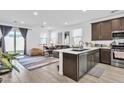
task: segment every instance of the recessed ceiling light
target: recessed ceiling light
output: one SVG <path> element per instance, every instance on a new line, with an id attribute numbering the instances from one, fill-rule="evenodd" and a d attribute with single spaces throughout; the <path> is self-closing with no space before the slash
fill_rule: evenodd
<path id="1" fill-rule="evenodd" d="M 33 13 L 36 17 L 38 14 L 38 12 L 33 12 Z"/>
<path id="2" fill-rule="evenodd" d="M 44 22 L 43 21 L 43 25 L 46 25 L 48 23 Z"/>
<path id="3" fill-rule="evenodd" d="M 24 21 L 19 22 L 22 24 L 24 24 Z"/>
<path id="4" fill-rule="evenodd" d="M 83 10 L 81 11 L 86 12 L 88 10 Z"/>
<path id="5" fill-rule="evenodd" d="M 67 22 L 63 23 L 66 25 L 69 23 Z"/>

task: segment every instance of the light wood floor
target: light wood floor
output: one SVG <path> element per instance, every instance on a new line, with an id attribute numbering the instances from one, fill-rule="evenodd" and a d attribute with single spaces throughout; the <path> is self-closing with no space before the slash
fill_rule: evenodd
<path id="1" fill-rule="evenodd" d="M 62 76 L 58 74 L 57 69 L 57 63 L 46 66 L 35 70 L 29 71 L 24 68 L 24 67 L 17 63 L 16 65 L 18 65 L 20 69 L 20 73 L 16 72 L 17 71 L 12 71 L 12 73 L 7 74 L 0 76 L 1 77 L 3 78 L 3 83 L 75 83 L 75 81 L 65 76 Z M 99 78 L 94 77 L 87 74 L 80 79 L 79 82 L 80 83 L 117 83 L 115 82 L 119 83 L 123 83 L 124 81 L 124 69 L 115 67 L 109 65 L 101 64 L 100 63 L 96 65 L 96 67 L 100 67 L 105 69 L 105 70 L 102 76 Z"/>

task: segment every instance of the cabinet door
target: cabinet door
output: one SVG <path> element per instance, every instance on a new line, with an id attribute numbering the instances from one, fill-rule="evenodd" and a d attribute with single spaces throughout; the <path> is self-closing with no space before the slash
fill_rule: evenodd
<path id="1" fill-rule="evenodd" d="M 95 51 L 88 52 L 87 59 L 87 66 L 88 70 L 87 68 L 88 72 L 91 68 L 92 70 L 92 66 L 93 68 L 99 61 L 99 50 L 93 50 Z"/>
<path id="2" fill-rule="evenodd" d="M 112 31 L 117 31 L 121 29 L 121 23 L 120 18 L 116 18 L 118 19 L 113 19 L 112 22 Z"/>
<path id="3" fill-rule="evenodd" d="M 122 18 L 121 19 L 121 30 L 124 30 L 124 17 Z"/>
<path id="4" fill-rule="evenodd" d="M 112 38 L 112 32 L 111 25 L 111 21 L 105 21 L 101 23 L 101 27 L 100 36 L 100 40 L 111 40 Z"/>
<path id="5" fill-rule="evenodd" d="M 87 65 L 88 71 L 95 65 L 94 56 L 93 52 L 89 52 L 87 56 Z"/>
<path id="6" fill-rule="evenodd" d="M 101 63 L 110 64 L 111 64 L 111 50 L 109 49 L 101 49 L 100 51 L 100 55 Z"/>
<path id="7" fill-rule="evenodd" d="M 91 68 L 92 56 L 93 55 L 89 54 L 87 56 L 87 70 L 88 72 Z"/>
<path id="8" fill-rule="evenodd" d="M 95 58 L 95 64 L 99 63 L 100 59 L 99 55 L 100 57 L 99 52 L 99 48 L 97 51 L 96 49 Z"/>
<path id="9" fill-rule="evenodd" d="M 95 50 L 91 52 L 91 61 L 92 59 L 91 63 L 91 67 L 94 67 L 99 61 L 99 50 Z"/>
<path id="10" fill-rule="evenodd" d="M 95 66 L 95 57 L 93 52 L 91 55 L 91 68 Z"/>
<path id="11" fill-rule="evenodd" d="M 78 78 L 78 74 L 77 70 L 78 68 L 77 63 L 78 65 L 77 61 L 78 63 L 78 56 L 73 54 L 63 53 L 63 74 L 66 76 L 70 77 L 72 79 L 76 80 L 77 82 Z"/>
<path id="12" fill-rule="evenodd" d="M 92 40 L 99 40 L 100 30 L 100 23 L 96 23 L 92 24 Z"/>

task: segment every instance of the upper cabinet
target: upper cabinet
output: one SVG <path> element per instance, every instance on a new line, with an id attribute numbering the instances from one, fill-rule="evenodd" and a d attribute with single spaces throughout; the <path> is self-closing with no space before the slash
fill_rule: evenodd
<path id="1" fill-rule="evenodd" d="M 92 40 L 98 40 L 100 35 L 100 23 L 96 23 L 92 24 Z"/>
<path id="2" fill-rule="evenodd" d="M 92 23 L 92 40 L 112 40 L 112 32 L 115 31 L 119 31 L 124 30 L 124 17 L 120 18 L 118 18 L 105 21 L 98 22 L 96 23 Z"/>
<path id="3" fill-rule="evenodd" d="M 119 18 L 115 19 L 112 19 L 112 31 L 117 31 L 121 29 L 121 19 Z"/>
<path id="4" fill-rule="evenodd" d="M 121 20 L 121 30 L 124 30 L 124 17 L 122 17 Z"/>
<path id="5" fill-rule="evenodd" d="M 111 27 L 111 21 L 103 21 L 105 22 L 101 22 L 92 24 L 92 40 L 111 40 L 112 37 L 111 32 L 112 32 Z"/>
<path id="6" fill-rule="evenodd" d="M 112 34 L 111 25 L 111 21 L 104 21 L 102 22 L 101 23 L 100 37 L 100 40 L 111 40 L 112 39 L 112 35 L 111 32 Z"/>

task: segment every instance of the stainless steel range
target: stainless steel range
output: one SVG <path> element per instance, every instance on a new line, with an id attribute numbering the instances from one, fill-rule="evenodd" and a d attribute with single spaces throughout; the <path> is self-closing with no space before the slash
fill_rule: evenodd
<path id="1" fill-rule="evenodd" d="M 113 40 L 111 52 L 111 65 L 124 68 L 124 31 L 116 31 L 112 33 Z"/>

